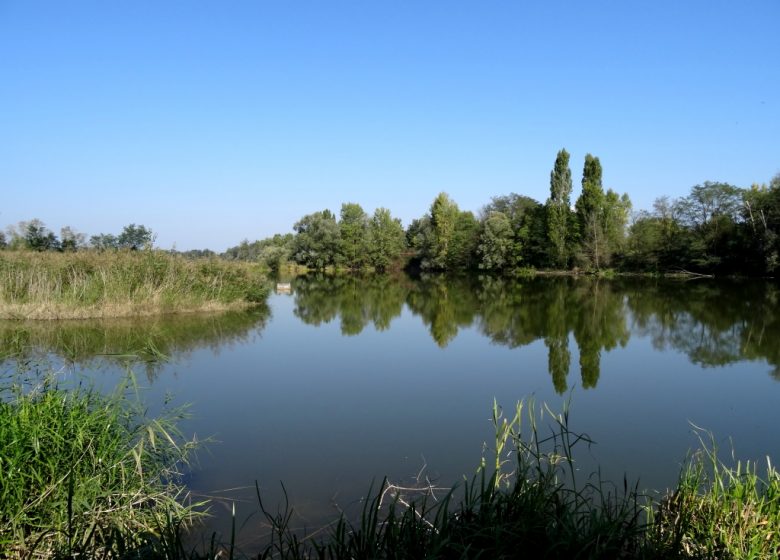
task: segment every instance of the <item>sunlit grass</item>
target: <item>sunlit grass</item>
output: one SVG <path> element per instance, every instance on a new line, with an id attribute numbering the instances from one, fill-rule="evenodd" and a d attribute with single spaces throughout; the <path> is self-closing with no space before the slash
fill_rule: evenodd
<path id="1" fill-rule="evenodd" d="M 702 440 L 702 446 L 691 457 L 683 469 L 677 487 L 654 507 L 650 538 L 663 550 L 668 550 L 683 558 L 774 559 L 780 558 L 780 475 L 767 457 L 765 466 L 760 468 L 755 463 L 736 461 L 730 466 L 720 459 L 717 447 L 712 439 L 706 441 Z"/>
<path id="2" fill-rule="evenodd" d="M 186 259 L 161 251 L 148 250 L 144 251 L 88 251 L 73 253 L 0 252 L 0 319 L 46 319 L 135 316 L 152 314 L 239 309 L 265 300 L 269 290 L 264 277 L 257 265 L 213 259 Z"/>
<path id="3" fill-rule="evenodd" d="M 168 527 L 179 527 L 196 515 L 191 505 L 187 505 L 185 487 L 181 484 L 179 469 L 186 466 L 195 444 L 183 438 L 176 426 L 183 410 L 172 410 L 157 418 L 148 418 L 140 401 L 135 397 L 130 378 L 108 396 L 89 388 L 59 389 L 51 377 L 29 383 L 17 374 L 13 380 L 4 380 L 0 396 L 0 557 L 104 556 L 149 542 L 155 543 Z"/>

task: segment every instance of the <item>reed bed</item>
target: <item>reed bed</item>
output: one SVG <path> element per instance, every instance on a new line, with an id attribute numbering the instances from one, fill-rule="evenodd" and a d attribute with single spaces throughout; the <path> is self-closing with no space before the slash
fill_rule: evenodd
<path id="1" fill-rule="evenodd" d="M 158 314 L 242 309 L 264 301 L 269 291 L 265 278 L 257 265 L 211 259 L 188 259 L 157 250 L 138 251 L 84 251 L 75 253 L 0 252 L 0 319 L 67 319 L 125 317 Z"/>
<path id="2" fill-rule="evenodd" d="M 185 488 L 180 482 L 180 469 L 187 464 L 195 445 L 181 436 L 175 425 L 184 411 L 172 410 L 157 418 L 147 418 L 140 402 L 134 395 L 131 377 L 109 396 L 85 387 L 61 389 L 51 377 L 27 383 L 17 375 L 13 382 L 6 380 L 0 390 L 0 558 L 27 558 L 122 557 L 127 551 L 156 550 L 162 548 L 160 536 L 173 527 L 179 530 L 198 515 L 196 505 L 187 504 Z"/>

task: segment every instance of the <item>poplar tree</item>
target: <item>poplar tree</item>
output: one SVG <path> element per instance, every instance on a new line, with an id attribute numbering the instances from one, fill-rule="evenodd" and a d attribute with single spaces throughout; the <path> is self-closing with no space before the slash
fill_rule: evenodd
<path id="1" fill-rule="evenodd" d="M 598 270 L 603 263 L 604 247 L 605 242 L 601 216 L 605 196 L 602 185 L 602 168 L 598 158 L 588 153 L 585 158 L 582 181 L 582 192 L 575 205 L 582 246 L 581 248 L 590 266 Z"/>
<path id="2" fill-rule="evenodd" d="M 558 152 L 550 178 L 550 197 L 547 201 L 547 233 L 551 248 L 552 257 L 555 265 L 562 268 L 567 266 L 568 257 L 567 242 L 569 236 L 568 227 L 570 208 L 570 197 L 572 190 L 572 179 L 569 164 L 570 155 L 564 148 Z"/>

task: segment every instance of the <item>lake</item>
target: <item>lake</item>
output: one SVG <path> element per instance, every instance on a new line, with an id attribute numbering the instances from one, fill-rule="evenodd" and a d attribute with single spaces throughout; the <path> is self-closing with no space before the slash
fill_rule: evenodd
<path id="1" fill-rule="evenodd" d="M 168 400 L 191 404 L 192 417 L 182 427 L 200 439 L 213 438 L 186 479 L 194 495 L 214 498 L 212 527 L 226 532 L 235 502 L 244 545 L 249 546 L 257 531 L 255 480 L 270 505 L 282 500 L 281 480 L 296 510 L 295 525 L 317 528 L 342 509 L 354 508 L 371 483 L 386 477 L 407 484 L 420 475 L 446 487 L 474 473 L 493 434 L 490 418 L 493 399 L 510 409 L 517 400 L 532 398 L 557 411 L 570 399 L 572 428 L 587 433 L 596 443 L 578 459 L 585 474 L 600 464 L 604 477 L 620 482 L 625 473 L 643 488 L 663 489 L 673 484 L 688 451 L 698 446 L 693 424 L 710 431 L 723 450 L 751 460 L 780 459 L 780 293 L 777 284 L 755 280 L 539 277 L 529 279 L 368 277 L 308 275 L 290 279 L 290 293 L 272 293 L 267 308 L 222 315 L 171 316 L 140 320 L 0 324 L 0 343 L 30 358 L 51 357 L 65 378 L 79 379 L 83 374 L 108 387 L 119 378 L 129 361 L 144 386 L 152 411 Z"/>

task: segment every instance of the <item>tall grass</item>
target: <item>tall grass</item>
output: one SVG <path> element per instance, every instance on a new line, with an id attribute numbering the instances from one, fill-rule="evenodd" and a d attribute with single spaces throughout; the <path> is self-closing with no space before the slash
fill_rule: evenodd
<path id="1" fill-rule="evenodd" d="M 186 505 L 185 487 L 180 483 L 179 469 L 188 462 L 194 444 L 183 439 L 175 426 L 182 410 L 173 410 L 160 418 L 148 419 L 139 401 L 133 397 L 130 382 L 122 384 L 112 395 L 106 396 L 94 390 L 82 387 L 66 390 L 58 387 L 50 377 L 32 386 L 4 383 L 0 397 L 0 558 L 71 557 L 118 556 L 130 550 L 159 549 L 162 536 L 173 526 L 178 530 L 196 515 L 192 505 Z"/>
<path id="2" fill-rule="evenodd" d="M 236 309 L 264 301 L 268 293 L 268 287 L 257 265 L 213 259 L 186 259 L 161 251 L 147 250 L 138 252 L 122 251 L 62 253 L 0 252 L 0 319 L 45 319 L 134 316 L 164 313 Z"/>
<path id="3" fill-rule="evenodd" d="M 691 457 L 682 471 L 677 487 L 656 504 L 652 512 L 649 538 L 654 542 L 658 549 L 673 557 L 693 558 L 744 559 L 780 559 L 780 475 L 767 457 L 765 467 L 760 470 L 755 463 L 735 461 L 730 465 L 720 459 L 717 446 L 713 440 L 705 441 L 700 437 L 702 445 Z"/>

